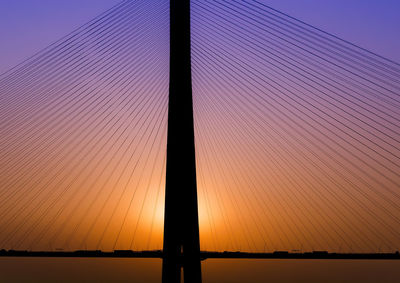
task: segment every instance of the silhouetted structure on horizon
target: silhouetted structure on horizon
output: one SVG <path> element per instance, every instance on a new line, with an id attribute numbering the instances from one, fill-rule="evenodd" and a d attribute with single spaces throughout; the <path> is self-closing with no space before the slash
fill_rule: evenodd
<path id="1" fill-rule="evenodd" d="M 180 282 L 181 276 L 181 267 L 184 271 L 184 282 L 201 282 L 201 270 L 198 213 L 195 154 L 192 94 L 191 67 L 190 0 L 170 0 L 170 76 L 168 122 L 165 209 L 163 258 L 162 277 L 164 283 Z"/>
<path id="2" fill-rule="evenodd" d="M 214 252 L 200 251 L 200 259 L 203 260 L 211 258 L 228 259 L 234 258 L 241 259 L 318 259 L 363 260 L 400 260 L 400 255 L 399 251 L 391 253 L 332 253 L 325 251 L 299 252 L 277 251 L 270 253 L 231 252 L 227 251 L 223 252 Z M 99 250 L 88 250 L 66 251 L 40 251 L 0 250 L 0 256 L 7 257 L 74 257 L 97 258 L 163 258 L 163 251 L 159 250 L 149 251 L 116 250 L 111 252 L 106 252 Z"/>

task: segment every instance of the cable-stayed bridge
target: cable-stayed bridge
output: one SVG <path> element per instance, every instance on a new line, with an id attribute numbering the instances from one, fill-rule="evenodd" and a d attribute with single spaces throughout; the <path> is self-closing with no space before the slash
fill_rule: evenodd
<path id="1" fill-rule="evenodd" d="M 399 250 L 400 238 L 400 153 L 399 125 L 400 115 L 400 65 L 394 62 L 271 8 L 260 1 L 191 1 L 191 61 L 200 245 L 202 251 L 272 252 L 277 251 L 324 251 L 346 253 L 391 253 Z M 138 1 L 122 2 L 4 74 L 0 78 L 1 120 L 0 151 L 0 248 L 20 250 L 162 250 L 163 241 L 169 82 L 170 70 L 170 1 Z"/>

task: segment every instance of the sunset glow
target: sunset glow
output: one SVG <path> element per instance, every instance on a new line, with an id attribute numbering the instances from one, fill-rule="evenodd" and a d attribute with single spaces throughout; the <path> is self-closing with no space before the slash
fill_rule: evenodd
<path id="1" fill-rule="evenodd" d="M 192 79 L 201 249 L 211 251 L 322 251 L 393 252 L 400 247 L 400 67 L 370 54 L 268 8 L 266 1 L 253 1 L 247 6 L 240 1 L 207 1 L 193 0 L 192 5 Z M 136 0 L 122 2 L 61 40 L 0 77 L 0 249 L 65 250 L 90 249 L 113 250 L 117 249 L 150 250 L 162 249 L 163 237 L 169 69 L 169 1 Z"/>

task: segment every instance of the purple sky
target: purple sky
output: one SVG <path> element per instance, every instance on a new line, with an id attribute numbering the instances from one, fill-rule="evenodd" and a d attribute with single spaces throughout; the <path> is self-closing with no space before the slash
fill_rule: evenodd
<path id="1" fill-rule="evenodd" d="M 238 0 L 192 0 L 192 41 L 193 99 L 201 240 L 202 250 L 272 251 L 276 250 L 385 251 L 400 250 L 400 196 L 397 192 L 400 184 L 400 95 L 399 66 L 341 48 L 319 36 L 290 27 L 282 20 L 272 20 L 267 10 L 258 14 L 261 5 Z M 0 239 L 0 247 L 6 244 L 13 248 L 29 245 L 58 247 L 100 249 L 161 248 L 162 242 L 166 127 L 168 104 L 169 0 L 131 0 L 128 5 L 97 25 L 84 30 L 41 62 L 33 64 L 0 80 L 0 204 Z M 0 74 L 115 5 L 119 0 L 1 0 L 0 5 Z M 341 0 L 257 0 L 400 63 L 397 12 L 400 4 L 389 1 Z"/>
<path id="2" fill-rule="evenodd" d="M 108 8 L 119 2 L 119 0 L 14 0 L 1 0 L 0 5 L 0 72 L 3 72 L 44 47 L 63 36 Z M 397 13 L 400 9 L 400 2 L 396 0 L 323 0 L 263 0 L 273 7 L 337 35 L 394 60 L 400 61 L 400 39 L 398 35 L 400 24 L 400 18 Z"/>

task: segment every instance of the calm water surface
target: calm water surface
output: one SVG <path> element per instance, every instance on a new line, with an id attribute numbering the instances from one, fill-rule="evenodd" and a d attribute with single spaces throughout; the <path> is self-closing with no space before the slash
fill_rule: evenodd
<path id="1" fill-rule="evenodd" d="M 240 259 L 218 260 L 205 260 L 202 265 L 203 271 L 203 282 L 211 283 L 238 282 L 264 282 L 285 283 L 294 282 L 315 283 L 357 282 L 370 283 L 375 282 L 400 283 L 400 261 L 396 261 L 322 260 L 244 260 Z M 161 260 L 153 259 L 122 259 L 48 258 L 0 258 L 0 282 L 12 283 L 17 282 L 127 282 L 161 282 Z"/>

